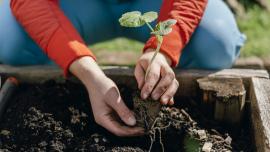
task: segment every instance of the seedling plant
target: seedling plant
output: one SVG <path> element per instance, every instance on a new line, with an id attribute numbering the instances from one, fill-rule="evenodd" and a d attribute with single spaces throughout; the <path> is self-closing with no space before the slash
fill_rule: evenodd
<path id="1" fill-rule="evenodd" d="M 122 16 L 119 20 L 121 26 L 126 27 L 133 28 L 137 27 L 141 27 L 145 25 L 149 28 L 151 32 L 150 34 L 155 36 L 156 37 L 158 42 L 156 43 L 158 44 L 154 54 L 146 71 L 145 75 L 145 79 L 146 79 L 149 72 L 152 64 L 155 58 L 160 51 L 161 46 L 163 41 L 163 36 L 167 35 L 168 34 L 172 31 L 172 26 L 176 24 L 177 21 L 173 19 L 169 19 L 158 23 L 159 24 L 156 24 L 155 28 L 152 27 L 150 23 L 154 21 L 158 18 L 158 14 L 157 13 L 152 11 L 142 14 L 141 12 L 137 11 L 131 11 L 133 12 L 128 12 L 122 15 Z"/>
<path id="2" fill-rule="evenodd" d="M 146 70 L 144 79 L 146 79 L 149 73 L 152 64 L 160 50 L 163 40 L 163 36 L 167 35 L 168 34 L 172 31 L 172 26 L 176 24 L 177 21 L 173 19 L 169 19 L 162 22 L 157 23 L 155 27 L 153 28 L 150 24 L 158 18 L 158 14 L 155 12 L 147 12 L 143 14 L 141 12 L 137 11 L 132 11 L 134 12 L 128 12 L 122 15 L 122 16 L 119 20 L 121 26 L 130 28 L 141 27 L 145 25 L 151 30 L 150 34 L 155 36 L 157 40 L 157 47 L 153 56 L 150 61 L 150 63 L 147 69 Z M 135 110 L 136 109 L 140 110 L 138 112 L 140 116 L 144 116 L 142 122 L 146 124 L 145 128 L 149 129 L 149 133 L 151 140 L 151 144 L 149 150 L 150 152 L 156 137 L 156 131 L 160 132 L 159 133 L 159 138 L 162 151 L 164 151 L 164 146 L 162 142 L 161 135 L 161 129 L 165 129 L 169 127 L 171 125 L 168 125 L 164 127 L 154 127 L 157 121 L 158 121 L 157 118 L 153 118 L 156 120 L 151 119 L 151 112 L 147 112 L 147 108 L 152 108 L 152 111 L 156 111 L 157 114 L 160 109 L 160 104 L 155 101 L 144 101 L 146 102 L 141 101 L 141 103 L 137 101 L 133 101 L 135 102 Z M 150 122 L 146 122 L 151 120 L 153 120 L 153 124 Z M 146 119 L 146 117 L 150 117 L 150 119 Z M 147 106 L 151 106 L 152 107 L 147 107 Z"/>

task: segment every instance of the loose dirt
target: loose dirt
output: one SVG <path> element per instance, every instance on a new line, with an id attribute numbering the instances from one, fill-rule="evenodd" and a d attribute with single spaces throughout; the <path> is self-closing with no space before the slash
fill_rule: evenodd
<path id="1" fill-rule="evenodd" d="M 20 86 L 8 107 L 0 125 L 0 151 L 59 151 L 77 151 L 82 152 L 86 151 L 101 152 L 105 152 L 109 151 L 116 152 L 124 152 L 165 151 L 171 152 L 178 151 L 199 151 L 203 150 L 218 151 L 241 151 L 253 151 L 249 132 L 247 127 L 239 127 L 237 131 L 233 131 L 218 123 L 207 118 L 200 110 L 200 106 L 192 99 L 177 99 L 175 107 L 162 107 L 156 118 L 153 118 L 152 125 L 149 125 L 149 130 L 145 136 L 141 137 L 123 138 L 114 136 L 104 129 L 96 124 L 93 117 L 86 90 L 80 85 L 69 82 L 62 84 L 58 84 L 53 81 L 49 81 L 41 85 L 24 85 Z M 126 104 L 132 109 L 132 96 L 133 90 L 120 86 L 120 90 L 125 101 L 130 101 Z"/>

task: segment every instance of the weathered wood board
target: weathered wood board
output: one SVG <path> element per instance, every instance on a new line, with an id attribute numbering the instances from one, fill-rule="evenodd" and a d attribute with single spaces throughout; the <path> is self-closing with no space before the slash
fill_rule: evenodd
<path id="1" fill-rule="evenodd" d="M 248 57 L 246 58 L 241 58 L 237 59 L 234 65 L 233 66 L 234 68 L 245 69 L 262 69 L 266 68 L 264 66 L 264 62 L 261 58 L 257 57 Z"/>
<path id="2" fill-rule="evenodd" d="M 257 78 L 252 78 L 252 84 L 250 93 L 251 105 L 251 111 L 252 123 L 255 139 L 256 144 L 256 148 L 258 152 L 266 152 L 270 151 L 270 81 L 269 79 Z"/>
<path id="3" fill-rule="evenodd" d="M 208 107 L 212 107 L 214 108 L 210 110 L 213 111 L 214 118 L 219 121 L 224 122 L 230 124 L 236 125 L 241 123 L 241 120 L 244 113 L 244 107 L 246 99 L 246 91 L 245 89 L 241 78 L 228 78 L 212 77 L 208 77 L 206 78 L 202 78 L 197 80 L 202 93 L 202 100 L 203 104 L 208 105 Z"/>
<path id="4" fill-rule="evenodd" d="M 198 92 L 198 85 L 196 80 L 203 77 L 238 77 L 242 79 L 244 83 L 246 90 L 249 90 L 250 79 L 253 77 L 264 78 L 269 78 L 269 74 L 265 70 L 233 69 L 226 69 L 219 71 L 194 70 L 180 70 L 176 69 L 175 71 L 177 80 L 178 80 L 180 85 L 176 96 L 196 96 Z M 12 76 L 16 77 L 19 81 L 27 83 L 41 83 L 48 80 L 53 79 L 57 81 L 64 82 L 65 80 L 62 72 L 59 68 L 52 66 L 37 66 L 19 67 L 15 67 L 4 65 L 0 65 L 0 75 L 5 76 Z M 117 66 L 104 66 L 102 68 L 106 75 L 116 82 L 118 84 L 126 84 L 130 86 L 137 87 L 136 81 L 134 77 L 134 69 L 129 67 Z M 78 81 L 73 76 L 67 79 L 70 79 L 74 81 Z"/>

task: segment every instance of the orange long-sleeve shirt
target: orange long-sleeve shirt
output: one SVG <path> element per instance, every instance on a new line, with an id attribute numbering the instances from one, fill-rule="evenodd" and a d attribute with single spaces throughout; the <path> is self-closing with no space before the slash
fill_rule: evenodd
<path id="1" fill-rule="evenodd" d="M 65 75 L 67 75 L 70 64 L 75 60 L 83 56 L 90 56 L 95 59 L 94 55 L 88 48 L 72 24 L 62 11 L 59 6 L 58 0 L 11 0 L 11 9 L 18 22 L 22 25 L 31 38 L 43 49 L 45 53 L 63 69 Z M 177 20 L 177 24 L 173 26 L 173 30 L 170 34 L 165 36 L 161 48 L 161 52 L 165 53 L 172 61 L 172 66 L 176 66 L 180 58 L 181 51 L 188 42 L 192 34 L 198 25 L 201 19 L 208 0 L 164 0 L 161 9 L 159 17 L 159 21 L 161 21 L 172 18 Z M 144 50 L 148 48 L 156 48 L 157 42 L 155 37 L 151 37 L 145 45 Z"/>

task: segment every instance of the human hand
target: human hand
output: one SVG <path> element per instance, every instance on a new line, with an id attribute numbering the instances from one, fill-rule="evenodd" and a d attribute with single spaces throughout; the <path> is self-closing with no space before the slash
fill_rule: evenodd
<path id="1" fill-rule="evenodd" d="M 151 59 L 153 56 L 155 52 L 156 51 L 152 49 L 148 49 L 139 59 L 136 65 L 135 71 L 134 73 L 138 84 L 138 88 L 141 89 L 141 97 L 144 99 L 148 98 L 151 94 L 151 97 L 155 100 L 159 100 L 160 98 L 160 102 L 165 105 L 167 104 L 172 105 L 174 104 L 174 100 L 173 98 L 179 86 L 179 84 L 175 77 L 174 71 L 173 71 L 171 67 L 170 68 L 171 63 L 170 59 L 166 57 L 167 56 L 159 52 L 151 65 L 149 72 L 146 78 L 145 77 L 145 72 L 150 64 Z"/>
<path id="2" fill-rule="evenodd" d="M 122 99 L 118 89 L 114 82 L 105 75 L 92 58 L 88 57 L 84 57 L 73 63 L 70 67 L 70 71 L 76 75 L 83 83 L 86 87 L 89 93 L 89 96 L 94 116 L 96 122 L 100 125 L 108 130 L 114 134 L 118 136 L 136 136 L 144 134 L 144 130 L 142 128 L 132 127 L 136 124 L 136 120 L 132 111 L 129 110 Z"/>

